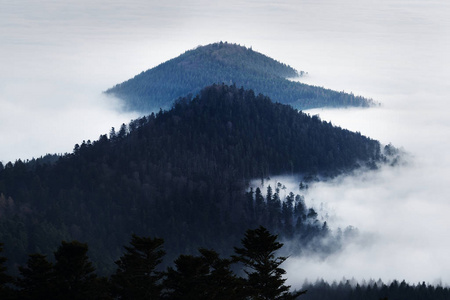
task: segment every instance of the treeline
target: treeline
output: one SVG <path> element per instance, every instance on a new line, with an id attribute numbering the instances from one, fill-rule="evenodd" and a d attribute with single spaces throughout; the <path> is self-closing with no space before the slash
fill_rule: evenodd
<path id="1" fill-rule="evenodd" d="M 154 111 L 161 108 L 168 109 L 177 98 L 190 94 L 195 95 L 205 87 L 214 84 L 234 84 L 268 96 L 275 101 L 286 104 L 302 110 L 312 108 L 324 107 L 369 106 L 374 104 L 372 100 L 351 94 L 332 90 L 291 81 L 285 78 L 292 77 L 297 77 L 302 74 L 291 67 L 281 63 L 251 49 L 234 44 L 220 42 L 200 47 L 186 52 L 178 57 L 161 64 L 107 90 L 106 93 L 114 95 L 124 100 L 126 109 L 144 112 Z"/>
<path id="2" fill-rule="evenodd" d="M 93 262 L 101 273 L 109 274 L 111 263 L 120 256 L 122 246 L 132 232 L 142 236 L 159 236 L 165 239 L 168 259 L 174 259 L 181 253 L 193 254 L 199 246 L 225 251 L 238 242 L 243 230 L 260 224 L 284 238 L 294 238 L 303 246 L 314 246 L 314 239 L 330 235 L 327 226 L 294 195 L 280 196 L 275 187 L 261 200 L 261 191 L 246 192 L 250 180 L 281 174 L 324 174 L 331 176 L 363 166 L 373 168 L 384 159 L 378 142 L 297 111 L 286 105 L 272 103 L 269 98 L 233 86 L 215 85 L 205 89 L 195 99 L 183 98 L 176 102 L 172 109 L 138 119 L 92 142 L 88 141 L 75 145 L 73 153 L 58 157 L 50 156 L 28 162 L 17 161 L 0 166 L 0 240 L 5 243 L 5 252 L 13 264 L 20 264 L 26 260 L 27 253 L 53 253 L 61 240 L 83 240 L 89 242 Z"/>
<path id="3" fill-rule="evenodd" d="M 160 238 L 142 237 L 133 234 L 129 245 L 124 247 L 125 251 L 115 263 L 115 272 L 107 277 L 98 275 L 88 256 L 88 245 L 77 241 L 63 242 L 54 253 L 54 259 L 50 260 L 44 255 L 38 253 L 30 254 L 26 264 L 18 267 L 20 273 L 15 278 L 7 274 L 5 264 L 6 258 L 0 255 L 0 299 L 10 300 L 71 299 L 76 300 L 105 299 L 133 299 L 220 300 L 267 300 L 296 299 L 300 297 L 305 300 L 419 300 L 445 300 L 450 298 L 450 289 L 447 287 L 428 285 L 424 283 L 413 285 L 395 280 L 389 284 L 385 284 L 380 280 L 361 284 L 348 280 L 330 284 L 322 280 L 313 283 L 305 283 L 300 291 L 290 291 L 290 286 L 285 285 L 285 271 L 281 266 L 288 258 L 277 255 L 283 244 L 277 241 L 277 236 L 272 234 L 265 228 L 261 226 L 256 229 L 246 231 L 240 247 L 234 247 L 234 254 L 227 258 L 221 257 L 219 253 L 211 249 L 200 248 L 195 255 L 181 255 L 168 267 L 164 269 L 161 264 L 165 257 L 164 240 Z"/>
<path id="4" fill-rule="evenodd" d="M 88 248 L 87 244 L 76 241 L 62 243 L 54 254 L 54 262 L 50 262 L 46 256 L 38 253 L 29 255 L 27 265 L 19 267 L 20 275 L 16 278 L 7 275 L 3 264 L 7 258 L 0 257 L 0 298 L 5 300 L 22 299 L 50 300 L 55 299 L 81 300 L 98 299 L 127 299 L 132 300 L 149 299 L 206 300 L 253 299 L 258 300 L 295 299 L 306 291 L 290 292 L 290 286 L 285 285 L 284 271 L 280 266 L 287 258 L 275 255 L 283 245 L 277 241 L 277 237 L 261 226 L 256 229 L 247 231 L 241 242 L 242 246 L 234 248 L 234 254 L 229 258 L 222 258 L 216 251 L 200 248 L 197 255 L 181 255 L 163 272 L 160 267 L 165 254 L 163 247 L 164 239 L 144 237 L 133 235 L 129 246 L 125 246 L 125 253 L 115 262 L 117 271 L 109 277 L 100 277 L 95 273 L 95 269 L 87 256 Z"/>
<path id="5" fill-rule="evenodd" d="M 404 280 L 400 282 L 395 280 L 388 284 L 383 283 L 381 280 L 361 284 L 346 280 L 339 282 L 328 283 L 323 280 L 319 280 L 314 283 L 307 283 L 303 285 L 303 289 L 307 289 L 308 293 L 301 299 L 306 300 L 389 300 L 445 300 L 450 299 L 450 289 L 447 287 L 430 285 L 424 282 L 416 284 L 408 284 Z"/>
<path id="6" fill-rule="evenodd" d="M 247 216 L 247 221 L 238 224 L 261 224 L 279 233 L 282 239 L 290 241 L 290 248 L 285 252 L 300 254 L 305 250 L 327 255 L 340 249 L 346 241 L 346 237 L 351 237 L 353 232 L 351 227 L 333 234 L 329 229 L 326 222 L 320 220 L 316 211 L 312 208 L 308 208 L 305 204 L 304 197 L 299 194 L 295 195 L 291 192 L 285 197 L 280 196 L 280 187 L 273 189 L 268 185 L 264 196 L 259 187 L 254 192 L 252 187 L 243 197 L 243 211 Z M 28 237 L 40 232 L 37 250 L 43 249 L 47 253 L 49 253 L 55 237 L 59 236 L 68 238 L 73 236 L 72 232 L 64 232 L 64 226 L 62 229 L 51 225 L 52 220 L 48 220 L 43 224 L 35 223 L 34 231 L 26 231 L 27 227 L 31 226 L 21 211 L 27 207 L 16 207 L 15 202 L 12 198 L 6 199 L 2 193 L 0 197 L 1 213 L 6 215 L 15 213 L 13 220 L 4 219 L 0 222 L 1 226 L 0 236 L 4 242 L 13 243 L 13 247 L 8 247 L 8 253 L 14 263 L 8 265 L 12 267 L 17 266 L 22 261 L 23 251 L 30 249 Z M 184 238 L 175 241 L 170 238 L 168 244 L 170 258 L 184 250 L 193 252 L 189 250 L 194 241 Z M 196 226 L 196 221 L 201 227 L 205 224 L 212 225 L 204 220 L 202 214 L 192 215 L 190 227 Z M 225 248 L 230 241 L 226 239 L 218 240 L 204 241 L 208 245 L 218 245 Z M 107 259 L 110 252 L 102 244 L 100 248 L 94 249 L 94 254 L 97 258 L 103 253 Z M 94 261 L 102 268 L 102 273 L 110 273 L 111 269 L 106 266 L 107 260 L 103 259 Z M 164 236 L 169 235 L 174 228 L 163 228 L 168 225 L 164 222 L 158 230 Z M 205 232 L 201 231 L 192 234 L 187 238 L 204 238 Z M 192 209 L 182 203 L 180 210 L 189 213 Z M 70 222 L 67 215 L 73 213 L 69 211 L 60 217 Z M 126 233 L 119 230 L 114 234 L 118 237 Z M 84 238 L 93 239 L 91 235 L 85 233 Z M 27 217 L 34 217 L 31 211 Z M 194 222 L 193 218 L 200 218 Z M 49 234 L 45 239 L 44 234 Z M 97 241 L 97 246 L 102 241 Z M 222 249 L 222 253 L 228 253 Z M 95 228 L 90 229 L 95 232 Z"/>

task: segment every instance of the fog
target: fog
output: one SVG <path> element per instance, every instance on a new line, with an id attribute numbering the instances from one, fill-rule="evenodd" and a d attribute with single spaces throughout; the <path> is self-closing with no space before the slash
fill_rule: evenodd
<path id="1" fill-rule="evenodd" d="M 0 160 L 4 163 L 18 159 L 28 159 L 46 154 L 71 152 L 75 144 L 88 139 L 95 140 L 101 134 L 130 121 L 138 115 L 120 112 L 120 101 L 102 96 L 102 91 L 139 73 L 197 46 L 222 40 L 248 46 L 309 74 L 300 81 L 369 97 L 381 103 L 380 107 L 368 109 L 322 109 L 309 112 L 342 127 L 360 132 L 385 144 L 390 143 L 409 152 L 407 165 L 344 177 L 312 187 L 307 198 L 314 204 L 323 203 L 333 217 L 329 223 L 330 229 L 352 225 L 359 228 L 360 238 L 342 251 L 322 261 L 314 256 L 289 259 L 286 268 L 289 283 L 297 287 L 306 278 L 313 280 L 320 277 L 330 280 L 346 278 L 421 281 L 450 283 L 450 270 L 448 229 L 450 157 L 448 149 L 450 138 L 449 100 L 450 67 L 450 5 L 447 1 L 365 0 L 237 1 L 217 2 L 203 0 L 189 1 L 138 1 L 39 1 L 25 1 L 3 3 L 0 17 Z"/>

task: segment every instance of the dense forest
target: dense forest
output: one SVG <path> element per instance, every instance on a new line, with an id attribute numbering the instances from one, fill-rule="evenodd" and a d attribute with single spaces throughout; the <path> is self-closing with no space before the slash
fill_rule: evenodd
<path id="1" fill-rule="evenodd" d="M 110 274 L 112 262 L 120 256 L 122 246 L 132 234 L 164 238 L 168 261 L 173 261 L 180 253 L 193 254 L 200 247 L 217 249 L 222 255 L 228 255 L 227 249 L 237 244 L 245 229 L 261 224 L 284 239 L 296 240 L 297 252 L 307 247 L 326 252 L 338 248 L 342 239 L 337 236 L 327 249 L 316 240 L 331 234 L 326 223 L 319 219 L 314 209 L 306 207 L 301 194 L 280 195 L 278 187 L 267 187 L 265 191 L 248 189 L 249 180 L 266 178 L 277 174 L 333 176 L 360 167 L 374 168 L 386 159 L 379 143 L 360 134 L 348 131 L 279 103 L 274 103 L 268 98 L 234 86 L 214 85 L 204 89 L 193 99 L 180 97 L 171 109 L 134 120 L 117 130 L 112 128 L 109 136 L 103 135 L 96 141 L 88 141 L 75 145 L 73 153 L 60 156 L 50 156 L 26 162 L 19 160 L 0 165 L 0 238 L 12 269 L 26 260 L 28 252 L 49 255 L 54 252 L 60 241 L 76 239 L 90 244 L 92 261 L 101 274 Z"/>
<path id="2" fill-rule="evenodd" d="M 265 228 L 260 226 L 256 229 L 248 229 L 241 241 L 242 247 L 234 247 L 234 255 L 230 258 L 224 259 L 215 250 L 202 248 L 198 249 L 197 255 L 180 255 L 166 271 L 161 270 L 160 265 L 164 258 L 164 240 L 159 238 L 141 237 L 133 235 L 129 246 L 125 246 L 125 253 L 115 262 L 117 270 L 109 277 L 98 277 L 93 266 L 88 257 L 88 245 L 77 241 L 67 242 L 63 241 L 54 253 L 55 263 L 50 262 L 47 257 L 39 253 L 30 254 L 26 266 L 19 266 L 20 273 L 17 278 L 9 277 L 3 264 L 7 258 L 0 256 L 0 299 L 8 300 L 23 299 L 49 300 L 58 299 L 88 300 L 92 299 L 163 300 L 213 300 L 245 299 L 264 300 L 292 300 L 305 293 L 305 291 L 289 292 L 290 287 L 284 284 L 287 279 L 282 276 L 287 272 L 279 266 L 287 259 L 275 253 L 284 245 L 277 241 L 277 236 L 272 234 Z"/>
<path id="3" fill-rule="evenodd" d="M 133 234 L 129 245 L 124 247 L 122 254 L 114 263 L 114 272 L 109 276 L 99 276 L 89 257 L 88 245 L 77 241 L 63 241 L 53 254 L 54 259 L 48 259 L 46 255 L 39 253 L 29 254 L 26 264 L 21 265 L 17 276 L 8 275 L 5 265 L 7 258 L 0 256 L 0 299 L 8 300 L 75 299 L 80 300 L 109 299 L 198 300 L 292 300 L 296 299 L 313 300 L 389 300 L 445 300 L 450 298 L 450 288 L 430 285 L 424 282 L 416 285 L 396 281 L 386 284 L 379 280 L 359 283 L 354 280 L 344 280 L 330 284 L 321 279 L 313 284 L 305 282 L 301 290 L 291 291 L 291 287 L 286 284 L 286 272 L 282 267 L 288 258 L 278 255 L 283 246 L 276 235 L 271 234 L 266 228 L 260 226 L 255 229 L 248 229 L 241 241 L 241 247 L 234 247 L 233 255 L 225 259 L 213 249 L 199 248 L 195 255 L 180 254 L 170 266 L 164 269 L 161 264 L 165 259 L 164 240 L 160 238 L 142 237 Z M 0 254 L 2 250 L 0 243 Z"/>
<path id="4" fill-rule="evenodd" d="M 177 98 L 190 94 L 195 95 L 204 87 L 214 84 L 234 84 L 263 94 L 278 102 L 292 105 L 294 107 L 302 110 L 311 108 L 324 107 L 369 106 L 374 104 L 372 100 L 346 93 L 334 91 L 293 81 L 286 79 L 304 75 L 303 71 L 299 72 L 291 67 L 281 63 L 251 49 L 239 45 L 219 42 L 187 51 L 180 56 L 159 65 L 107 90 L 106 94 L 112 94 L 124 100 L 126 109 L 144 112 L 156 111 L 161 108 L 168 109 Z"/>
<path id="5" fill-rule="evenodd" d="M 404 280 L 400 282 L 396 280 L 389 283 L 385 283 L 381 280 L 359 283 L 354 280 L 344 280 L 338 283 L 337 282 L 329 283 L 323 280 L 319 280 L 314 283 L 305 283 L 302 288 L 308 291 L 301 299 L 304 300 L 424 300 L 428 299 L 437 300 L 443 300 L 450 299 L 450 290 L 448 286 L 444 287 L 440 285 L 431 285 L 424 282 L 415 284 L 408 283 Z"/>

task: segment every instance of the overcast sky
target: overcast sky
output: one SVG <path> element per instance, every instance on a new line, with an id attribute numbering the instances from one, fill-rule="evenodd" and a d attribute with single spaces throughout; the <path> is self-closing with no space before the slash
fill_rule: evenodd
<path id="1" fill-rule="evenodd" d="M 102 96 L 102 91 L 197 46 L 219 41 L 235 42 L 247 46 L 308 73 L 304 82 L 370 97 L 383 104 L 380 108 L 312 111 L 335 124 L 405 149 L 410 155 L 406 166 L 343 178 L 315 186 L 307 197 L 312 204 L 324 203 L 335 216 L 329 227 L 353 225 L 361 231 L 361 240 L 348 246 L 346 250 L 321 262 L 311 257 L 291 258 L 287 267 L 290 283 L 295 285 L 306 278 L 314 279 L 321 277 L 331 280 L 344 277 L 392 279 L 450 283 L 450 246 L 447 232 L 449 228 L 450 162 L 449 146 L 450 138 L 449 98 L 450 8 L 447 1 L 365 0 L 206 1 L 150 1 L 146 0 L 42 1 L 3 1 L 0 16 L 0 160 L 4 163 L 18 159 L 28 159 L 46 154 L 71 152 L 75 144 L 98 136 L 138 116 L 134 114 L 120 112 L 120 103 L 113 99 Z"/>

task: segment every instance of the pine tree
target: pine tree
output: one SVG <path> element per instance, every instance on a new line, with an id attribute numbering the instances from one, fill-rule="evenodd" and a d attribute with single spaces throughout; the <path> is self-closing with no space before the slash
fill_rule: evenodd
<path id="1" fill-rule="evenodd" d="M 264 202 L 264 198 L 261 191 L 259 187 L 257 187 L 255 191 L 255 213 L 257 224 L 263 224 L 267 221 L 266 210 L 266 203 Z"/>
<path id="2" fill-rule="evenodd" d="M 218 253 L 213 250 L 199 249 L 201 254 L 204 262 L 209 266 L 210 272 L 208 278 L 208 287 L 207 289 L 210 299 L 221 300 L 233 299 L 237 300 L 240 299 L 239 288 L 239 284 L 240 280 L 236 277 L 231 269 L 231 265 L 232 261 L 229 259 L 224 259 L 220 258 Z"/>
<path id="3" fill-rule="evenodd" d="M 277 235 L 273 235 L 265 228 L 261 226 L 254 230 L 247 230 L 245 236 L 242 240 L 242 248 L 235 247 L 235 254 L 234 259 L 244 265 L 244 271 L 247 276 L 244 289 L 244 292 L 248 299 L 257 300 L 295 299 L 300 295 L 305 293 L 305 291 L 290 293 L 289 290 L 290 287 L 283 284 L 287 280 L 281 277 L 287 272 L 279 266 L 286 260 L 286 257 L 276 257 L 275 254 L 284 244 L 277 242 Z"/>
<path id="4" fill-rule="evenodd" d="M 19 270 L 21 277 L 19 277 L 16 284 L 21 288 L 20 295 L 22 299 L 46 299 L 48 300 L 55 299 L 55 283 L 54 285 L 55 276 L 52 263 L 48 261 L 45 255 L 37 254 L 30 254 L 26 267 L 20 266 Z"/>
<path id="5" fill-rule="evenodd" d="M 206 300 L 213 299 L 218 300 L 239 299 L 238 294 L 239 281 L 230 269 L 231 261 L 227 259 L 220 258 L 218 253 L 213 250 L 199 249 L 201 256 L 181 255 L 175 260 L 175 268 L 169 267 L 167 273 L 167 277 L 164 282 L 164 286 L 166 290 L 166 299 L 175 300 Z"/>
<path id="6" fill-rule="evenodd" d="M 175 268 L 169 267 L 167 273 L 167 277 L 164 282 L 164 286 L 166 290 L 166 299 L 173 300 L 207 300 L 206 289 L 206 278 L 209 272 L 209 268 L 203 261 L 201 257 L 189 255 L 180 255 L 175 261 Z"/>
<path id="7" fill-rule="evenodd" d="M 294 200 L 295 196 L 291 191 L 287 197 L 286 195 L 286 201 L 283 202 L 282 207 L 282 216 L 284 229 L 283 231 L 286 236 L 290 238 L 292 238 L 293 232 L 293 226 Z"/>
<path id="8" fill-rule="evenodd" d="M 161 294 L 162 288 L 161 281 L 164 274 L 155 269 L 162 261 L 162 257 L 166 254 L 162 248 L 164 241 L 158 238 L 140 237 L 134 234 L 130 243 L 132 247 L 125 247 L 126 252 L 116 263 L 118 267 L 115 273 L 111 277 L 114 293 L 120 299 L 131 299 L 135 300 L 146 299 L 159 299 Z"/>
<path id="9" fill-rule="evenodd" d="M 57 287 L 57 298 L 60 299 L 76 300 L 95 299 L 96 292 L 96 280 L 95 269 L 87 256 L 88 248 L 87 244 L 81 243 L 77 241 L 67 242 L 63 241 L 61 245 L 55 253 L 56 262 L 54 267 Z"/>

